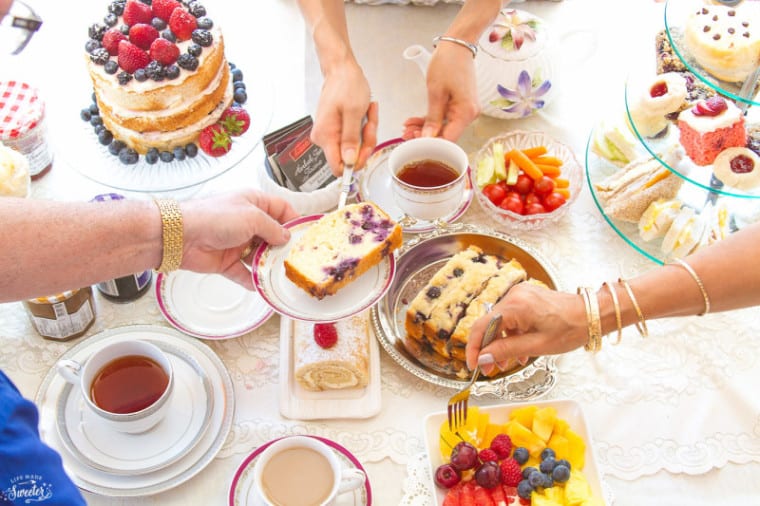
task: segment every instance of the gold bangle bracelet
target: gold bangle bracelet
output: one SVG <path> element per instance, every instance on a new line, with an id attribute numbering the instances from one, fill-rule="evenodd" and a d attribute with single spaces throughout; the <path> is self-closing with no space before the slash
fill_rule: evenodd
<path id="1" fill-rule="evenodd" d="M 615 289 L 611 285 L 606 282 L 604 282 L 602 286 L 607 288 L 610 292 L 614 307 L 616 323 L 617 327 L 617 336 L 616 340 L 612 345 L 617 345 L 621 342 L 622 336 L 622 321 L 621 310 L 618 296 Z"/>
<path id="2" fill-rule="evenodd" d="M 627 293 L 630 300 L 636 313 L 638 320 L 635 324 L 635 326 L 640 335 L 644 338 L 648 337 L 648 327 L 647 329 L 645 318 L 630 286 L 627 281 L 621 278 L 618 278 L 618 283 L 622 284 Z"/>
<path id="3" fill-rule="evenodd" d="M 437 47 L 438 43 L 441 41 L 451 42 L 457 44 L 466 48 L 471 52 L 474 59 L 477 55 L 478 49 L 477 45 L 461 39 L 453 37 L 447 36 L 437 36 L 433 38 L 433 46 Z"/>
<path id="4" fill-rule="evenodd" d="M 182 263 L 184 241 L 183 232 L 183 220 L 179 204 L 173 199 L 156 199 L 155 201 L 160 211 L 162 224 L 162 242 L 163 246 L 161 263 L 157 270 L 162 273 L 167 273 L 178 269 Z"/>
<path id="5" fill-rule="evenodd" d="M 578 292 L 582 297 L 584 301 L 586 311 L 589 337 L 587 342 L 584 346 L 585 350 L 594 353 L 598 352 L 601 348 L 601 323 L 598 300 L 595 293 L 589 288 L 585 287 L 579 287 Z"/>
<path id="6" fill-rule="evenodd" d="M 670 265 L 677 265 L 683 267 L 689 274 L 694 280 L 698 286 L 704 301 L 704 312 L 697 314 L 700 316 L 709 313 L 711 305 L 710 300 L 705 287 L 701 279 L 697 274 L 695 270 L 685 261 L 679 258 L 675 258 Z"/>

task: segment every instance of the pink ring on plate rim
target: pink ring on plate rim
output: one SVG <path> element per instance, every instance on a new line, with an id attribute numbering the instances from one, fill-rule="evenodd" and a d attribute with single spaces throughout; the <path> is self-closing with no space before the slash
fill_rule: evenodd
<path id="1" fill-rule="evenodd" d="M 235 499 L 235 492 L 239 481 L 244 471 L 253 460 L 268 447 L 277 441 L 292 436 L 286 436 L 269 441 L 261 445 L 244 459 L 237 469 L 230 485 L 228 497 L 228 506 L 236 506 Z M 366 493 L 367 501 L 366 506 L 372 506 L 372 496 L 371 487 L 368 474 L 356 457 L 348 450 L 339 444 L 329 439 L 317 436 L 305 435 L 323 443 L 342 454 L 358 469 L 364 472 L 367 477 L 364 486 Z"/>
<path id="2" fill-rule="evenodd" d="M 173 316 L 167 307 L 162 292 L 163 282 L 167 275 L 163 273 L 158 273 L 155 284 L 155 294 L 159 309 L 166 320 L 176 329 L 193 337 L 210 340 L 222 340 L 235 338 L 243 335 L 256 329 L 262 325 L 273 315 L 274 311 L 270 308 L 263 313 L 262 317 L 245 327 L 226 334 L 217 335 L 208 334 L 196 331 L 189 328 Z"/>
<path id="3" fill-rule="evenodd" d="M 280 307 L 267 293 L 260 276 L 258 266 L 262 257 L 270 247 L 269 243 L 263 242 L 255 249 L 251 267 L 251 273 L 254 286 L 264 301 L 276 312 L 283 316 L 298 320 L 316 322 L 335 321 L 347 318 L 363 311 L 372 306 L 386 294 L 395 276 L 395 255 L 392 253 L 385 257 L 389 263 L 388 268 L 388 275 L 384 281 L 383 285 L 368 302 L 334 318 L 327 320 L 315 316 L 301 315 L 295 313 L 287 307 Z M 325 214 L 317 214 L 308 216 L 301 216 L 283 224 L 286 228 L 291 229 L 304 224 L 319 220 Z M 284 270 L 284 266 L 279 267 Z"/>

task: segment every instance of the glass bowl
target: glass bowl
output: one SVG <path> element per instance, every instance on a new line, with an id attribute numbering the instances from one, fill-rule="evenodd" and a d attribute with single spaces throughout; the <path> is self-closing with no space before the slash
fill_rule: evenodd
<path id="1" fill-rule="evenodd" d="M 583 170 L 571 149 L 566 145 L 554 139 L 542 132 L 514 131 L 490 138 L 480 150 L 470 157 L 472 170 L 471 174 L 474 192 L 481 207 L 491 219 L 512 230 L 536 230 L 561 219 L 576 200 L 583 186 Z M 492 203 L 477 184 L 478 164 L 482 158 L 493 155 L 493 148 L 496 143 L 500 143 L 506 153 L 513 149 L 525 149 L 538 146 L 545 146 L 547 150 L 546 156 L 552 156 L 560 159 L 562 163 L 560 176 L 568 181 L 569 197 L 563 205 L 549 212 L 529 215 L 522 215 L 499 207 Z"/>

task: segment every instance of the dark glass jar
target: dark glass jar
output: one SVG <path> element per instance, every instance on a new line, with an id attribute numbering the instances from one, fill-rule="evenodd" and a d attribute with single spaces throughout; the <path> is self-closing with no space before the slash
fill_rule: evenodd
<path id="1" fill-rule="evenodd" d="M 133 274 L 102 282 L 96 285 L 101 294 L 107 299 L 116 302 L 130 302 L 136 300 L 146 293 L 151 283 L 153 271 L 149 269 L 139 273 Z M 114 193 L 108 193 L 95 196 L 92 200 L 94 202 L 103 202 L 125 199 L 122 195 Z"/>

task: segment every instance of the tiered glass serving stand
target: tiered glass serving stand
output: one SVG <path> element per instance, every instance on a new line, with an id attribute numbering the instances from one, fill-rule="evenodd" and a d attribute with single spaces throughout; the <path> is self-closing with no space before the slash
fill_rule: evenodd
<path id="1" fill-rule="evenodd" d="M 684 155 L 678 164 L 668 164 L 662 155 L 672 147 L 679 144 L 679 131 L 676 123 L 671 121 L 666 132 L 653 138 L 642 135 L 630 112 L 629 107 L 637 93 L 642 93 L 646 80 L 655 76 L 631 76 L 625 84 L 625 107 L 627 117 L 638 140 L 643 148 L 642 155 L 654 157 L 665 167 L 685 181 L 675 197 L 698 214 L 719 205 L 724 206 L 728 212 L 727 230 L 730 234 L 753 222 L 760 221 L 760 188 L 744 191 L 726 186 L 714 177 L 712 165 L 698 166 Z M 739 107 L 746 110 L 745 119 L 747 130 L 760 127 L 760 109 L 752 106 L 760 105 L 757 93 L 753 96 L 740 96 L 744 83 L 728 83 L 714 78 L 695 62 L 683 46 L 679 28 L 690 13 L 703 5 L 705 0 L 679 0 L 668 2 L 665 7 L 665 23 L 666 33 L 676 54 L 695 76 L 719 94 L 736 102 Z M 585 161 L 587 182 L 595 202 L 604 218 L 617 233 L 634 249 L 656 263 L 662 264 L 670 259 L 662 250 L 662 238 L 646 241 L 640 237 L 637 223 L 630 223 L 610 217 L 605 212 L 594 186 L 621 168 L 598 156 L 591 149 L 595 135 L 592 130 L 587 144 Z M 743 87 L 754 93 L 757 87 L 753 83 Z"/>

